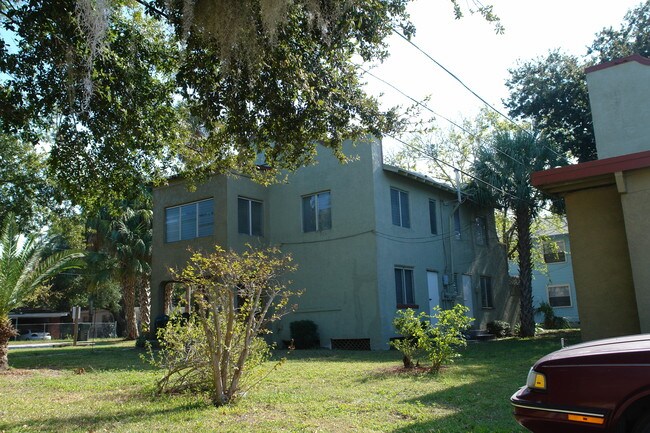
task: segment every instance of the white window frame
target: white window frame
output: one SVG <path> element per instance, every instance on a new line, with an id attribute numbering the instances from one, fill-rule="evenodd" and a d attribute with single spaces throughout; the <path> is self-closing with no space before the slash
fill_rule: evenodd
<path id="1" fill-rule="evenodd" d="M 481 275 L 479 280 L 481 300 L 481 305 L 483 309 L 494 309 L 494 295 L 493 291 L 492 278 L 491 276 Z M 489 281 L 489 292 L 484 285 L 485 281 Z"/>
<path id="2" fill-rule="evenodd" d="M 410 205 L 409 192 L 398 188 L 392 187 L 390 189 L 391 219 L 392 223 L 397 226 L 405 228 L 411 228 L 410 215 L 410 211 L 409 207 Z M 399 211 L 398 216 L 399 221 L 396 222 L 393 218 L 393 213 L 392 215 L 393 207 L 393 191 L 397 192 L 397 207 Z M 406 203 L 403 203 L 403 195 L 406 196 Z"/>
<path id="3" fill-rule="evenodd" d="M 332 227 L 332 195 L 330 190 L 326 190 L 315 193 L 305 195 L 301 197 L 301 220 L 303 233 L 318 232 L 326 230 L 330 230 Z M 315 201 L 314 213 L 315 223 L 315 230 L 311 230 L 307 231 L 305 227 L 305 221 L 304 206 L 303 204 L 305 199 L 310 199 L 313 197 Z M 329 207 L 330 211 L 329 220 L 329 227 L 324 228 L 320 227 L 320 223 L 319 214 L 321 210 L 319 197 L 324 194 L 328 194 L 329 198 Z"/>
<path id="4" fill-rule="evenodd" d="M 249 198 L 248 197 L 238 196 L 238 206 L 237 208 L 239 213 L 239 200 L 247 201 L 247 232 L 240 231 L 239 222 L 239 214 L 238 215 L 238 232 L 249 236 L 253 236 L 264 237 L 264 205 L 263 201 Z M 252 204 L 257 203 L 261 205 L 261 209 L 260 234 L 253 234 L 253 219 Z"/>
<path id="5" fill-rule="evenodd" d="M 415 281 L 414 268 L 406 266 L 395 266 L 393 272 L 397 271 L 401 271 L 401 287 L 402 285 L 401 295 L 404 302 L 400 303 L 397 297 L 397 286 L 395 287 L 396 303 L 398 305 L 407 305 L 405 306 L 415 305 Z M 410 287 L 407 287 L 406 271 L 411 273 L 411 277 L 410 281 L 411 283 Z M 410 288 L 410 293 L 412 302 L 408 302 L 408 297 L 407 295 Z"/>
<path id="6" fill-rule="evenodd" d="M 547 299 L 549 304 L 554 308 L 569 308 L 573 307 L 573 298 L 571 292 L 571 288 L 569 284 L 555 284 L 551 285 L 547 285 L 546 289 Z M 553 306 L 551 302 L 550 289 L 554 289 L 556 288 L 566 288 L 568 295 L 569 301 L 569 305 L 563 305 Z M 558 298 L 556 295 L 554 298 Z"/>
<path id="7" fill-rule="evenodd" d="M 438 235 L 438 217 L 437 200 L 430 198 L 429 201 L 429 214 L 430 230 L 432 235 Z"/>
<path id="8" fill-rule="evenodd" d="M 214 233 L 214 211 L 212 211 L 212 216 L 210 233 L 202 235 L 199 235 L 200 220 L 199 217 L 199 203 L 211 202 L 210 208 L 214 210 L 214 199 L 212 198 L 205 199 L 179 205 L 172 206 L 165 208 L 165 242 L 170 243 L 182 241 L 185 241 L 202 237 L 212 236 Z M 183 239 L 182 226 L 183 228 L 183 208 L 187 208 L 189 207 L 194 207 L 194 211 L 196 220 L 195 231 L 195 236 L 189 238 Z M 168 227 L 167 216 L 169 211 L 175 209 L 179 209 L 178 222 L 178 239 L 170 240 L 168 238 Z"/>

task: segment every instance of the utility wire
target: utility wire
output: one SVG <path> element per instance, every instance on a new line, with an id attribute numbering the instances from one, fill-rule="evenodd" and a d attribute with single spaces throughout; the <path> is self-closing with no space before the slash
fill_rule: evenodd
<path id="1" fill-rule="evenodd" d="M 481 146 L 486 147 L 481 141 L 479 136 L 456 122 L 436 112 L 425 104 L 417 100 L 400 89 L 396 86 L 372 73 L 360 66 L 359 67 L 362 71 L 367 74 L 390 87 L 399 93 L 435 115 L 445 120 L 454 126 L 458 128 L 467 134 Z M 494 149 L 513 161 L 522 165 L 522 166 L 526 166 L 526 164 L 498 148 Z"/>
<path id="2" fill-rule="evenodd" d="M 457 76 L 407 37 L 395 28 L 391 28 L 392 32 L 396 34 L 438 66 L 459 83 L 467 90 L 489 108 L 522 131 L 527 134 L 532 135 L 529 131 L 524 128 L 511 118 L 503 113 L 479 95 Z M 557 156 L 561 155 L 555 150 L 546 145 L 543 146 L 546 148 Z"/>
<path id="3" fill-rule="evenodd" d="M 475 136 L 472 132 L 450 119 L 436 112 L 428 106 L 412 97 L 401 90 L 394 85 L 372 73 L 368 70 L 358 65 L 358 68 L 367 74 L 379 81 L 390 87 L 419 106 L 427 110 L 436 116 L 441 118 L 465 132 L 470 135 Z"/>

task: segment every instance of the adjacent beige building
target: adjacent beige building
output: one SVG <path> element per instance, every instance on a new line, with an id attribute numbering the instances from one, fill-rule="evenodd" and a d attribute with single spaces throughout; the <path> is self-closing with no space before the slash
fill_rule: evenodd
<path id="1" fill-rule="evenodd" d="M 304 295 L 297 300 L 298 309 L 273 327 L 273 338 L 278 342 L 289 339 L 289 322 L 308 318 L 318 325 L 322 346 L 337 348 L 388 349 L 389 339 L 396 336 L 392 323 L 397 309 L 410 308 L 430 312 L 436 304 L 447 308 L 459 302 L 469 307 L 477 328 L 484 328 L 487 322 L 497 319 L 512 322 L 517 318 L 518 298 L 509 290 L 505 250 L 497 241 L 492 209 L 478 206 L 469 201 L 457 202 L 455 191 L 425 176 L 383 164 L 380 142 L 371 141 L 354 146 L 347 142 L 344 151 L 353 161 L 343 165 L 325 148 L 319 148 L 316 163 L 290 174 L 286 182 L 264 187 L 242 176 L 216 176 L 189 192 L 183 180 L 174 180 L 154 190 L 154 228 L 152 278 L 152 317 L 169 312 L 175 284 L 170 278 L 169 267 L 183 267 L 188 255 L 188 248 L 211 250 L 215 243 L 238 251 L 246 245 L 277 245 L 294 256 L 299 269 L 291 278 L 295 287 L 305 289 Z"/>
<path id="2" fill-rule="evenodd" d="M 587 80 L 599 160 L 535 173 L 532 179 L 534 185 L 548 192 L 562 195 L 565 199 L 572 252 L 572 257 L 583 339 L 588 340 L 650 331 L 650 59 L 637 55 L 587 68 Z"/>

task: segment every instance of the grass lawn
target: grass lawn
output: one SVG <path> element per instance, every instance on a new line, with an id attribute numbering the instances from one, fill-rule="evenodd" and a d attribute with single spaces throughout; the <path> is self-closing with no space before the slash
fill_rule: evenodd
<path id="1" fill-rule="evenodd" d="M 73 347 L 26 349 L 11 349 L 9 353 L 10 371 L 0 375 L 0 432 L 239 432 L 523 432 L 512 417 L 509 396 L 524 383 L 529 368 L 538 357 L 559 348 L 561 336 L 571 345 L 579 341 L 579 331 L 565 331 L 528 340 L 511 339 L 470 344 L 459 360 L 439 375 L 400 373 L 401 357 L 398 352 L 295 351 L 288 355 L 288 361 L 234 406 L 214 409 L 203 395 L 156 396 L 153 392 L 155 379 L 161 374 L 140 361 L 141 350 L 135 349 L 132 342 L 105 342 L 92 347 Z"/>

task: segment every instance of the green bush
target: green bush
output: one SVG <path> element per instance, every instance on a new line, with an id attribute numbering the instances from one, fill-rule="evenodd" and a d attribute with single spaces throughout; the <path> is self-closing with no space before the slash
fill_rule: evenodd
<path id="1" fill-rule="evenodd" d="M 498 338 L 503 338 L 512 335 L 511 325 L 507 322 L 498 320 L 494 320 L 496 321 L 489 322 L 486 327 L 488 333 L 493 335 Z"/>
<path id="2" fill-rule="evenodd" d="M 390 342 L 391 346 L 401 352 L 403 356 L 403 363 L 405 368 L 415 368 L 414 359 L 418 365 L 420 363 L 416 360 L 424 353 L 423 347 L 424 347 L 423 341 L 427 339 L 427 335 L 430 331 L 430 317 L 423 312 L 416 316 L 414 310 L 410 309 L 398 310 L 394 319 L 393 323 L 398 333 L 403 336 Z"/>
<path id="3" fill-rule="evenodd" d="M 291 257 L 283 254 L 276 248 L 255 249 L 249 246 L 243 253 L 226 251 L 216 245 L 213 253 L 193 253 L 183 271 L 171 271 L 175 280 L 182 281 L 192 291 L 193 314 L 185 316 L 176 314 L 172 316 L 166 326 L 157 330 L 161 346 L 159 351 L 149 351 L 149 362 L 164 371 L 163 376 L 157 383 L 158 393 L 194 392 L 201 391 L 208 393 L 214 406 L 221 406 L 234 401 L 269 373 L 259 368 L 270 356 L 271 347 L 264 341 L 263 334 L 269 333 L 270 324 L 294 308 L 289 299 L 298 294 L 287 289 L 285 281 L 277 276 L 296 270 Z"/>
<path id="4" fill-rule="evenodd" d="M 569 321 L 565 318 L 556 316 L 552 306 L 546 302 L 541 302 L 539 306 L 535 311 L 538 313 L 542 313 L 544 317 L 543 326 L 547 329 L 565 329 L 570 327 Z"/>
<path id="5" fill-rule="evenodd" d="M 424 354 L 431 365 L 429 370 L 433 373 L 438 373 L 443 365 L 452 362 L 454 358 L 460 356 L 458 349 L 466 346 L 466 341 L 464 333 L 470 326 L 473 319 L 467 316 L 468 308 L 461 305 L 455 305 L 452 309 L 442 310 L 437 305 L 434 309 L 434 315 L 430 316 L 422 312 L 417 317 L 412 309 L 399 310 L 393 323 L 397 330 L 404 338 L 395 340 L 390 343 L 397 349 L 401 351 L 404 357 L 403 361 L 405 367 L 410 368 L 414 366 L 413 359 Z M 431 317 L 437 320 L 435 324 L 431 325 Z"/>
<path id="6" fill-rule="evenodd" d="M 320 341 L 318 331 L 318 326 L 312 320 L 303 320 L 299 321 L 290 322 L 290 334 L 296 349 L 309 349 L 320 346 Z"/>

